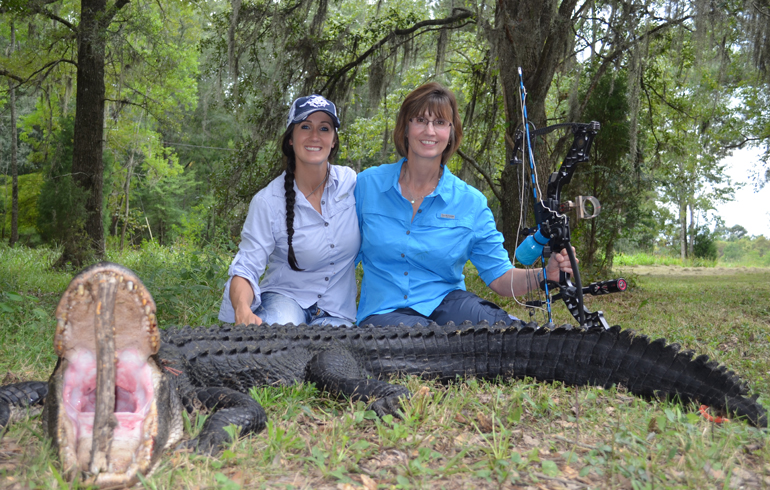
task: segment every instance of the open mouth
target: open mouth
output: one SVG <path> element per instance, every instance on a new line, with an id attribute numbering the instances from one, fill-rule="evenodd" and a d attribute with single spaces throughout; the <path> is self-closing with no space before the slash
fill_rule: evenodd
<path id="1" fill-rule="evenodd" d="M 154 393 L 152 370 L 147 361 L 136 349 L 126 349 L 118 353 L 116 367 L 117 375 L 115 381 L 115 406 L 114 413 L 116 421 L 111 442 L 110 465 L 113 471 L 124 471 L 128 468 L 144 438 L 143 434 L 152 420 L 148 418 Z M 94 418 L 97 399 L 97 365 L 95 353 L 79 349 L 70 355 L 68 368 L 65 372 L 62 399 L 66 415 L 72 425 L 78 465 L 87 469 L 91 456 Z"/>
<path id="2" fill-rule="evenodd" d="M 60 361 L 49 383 L 47 430 L 57 447 L 64 472 L 70 479 L 83 472 L 86 482 L 103 488 L 122 487 L 136 483 L 139 474 L 149 475 L 157 462 L 161 451 L 181 437 L 181 416 L 167 406 L 158 406 L 162 402 L 168 404 L 169 397 L 160 395 L 169 391 L 169 386 L 156 360 L 160 339 L 155 317 L 155 307 L 152 298 L 136 276 L 129 270 L 115 264 L 101 263 L 87 269 L 75 277 L 63 295 L 56 312 L 57 322 L 54 346 Z"/>

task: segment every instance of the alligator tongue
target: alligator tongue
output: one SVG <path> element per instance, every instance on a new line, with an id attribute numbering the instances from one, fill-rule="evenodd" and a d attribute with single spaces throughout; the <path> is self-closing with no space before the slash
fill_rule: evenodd
<path id="1" fill-rule="evenodd" d="M 96 386 L 96 399 L 93 426 L 93 436 L 89 471 L 95 475 L 108 471 L 109 457 L 114 430 L 118 423 L 115 413 L 116 356 L 114 311 L 118 281 L 114 274 L 99 273 L 94 277 L 97 284 L 96 291 L 92 291 L 96 300 L 95 325 L 97 373 Z"/>

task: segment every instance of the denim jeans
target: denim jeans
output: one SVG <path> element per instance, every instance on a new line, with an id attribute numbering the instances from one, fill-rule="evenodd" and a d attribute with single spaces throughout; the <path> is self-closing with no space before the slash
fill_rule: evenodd
<path id="1" fill-rule="evenodd" d="M 400 308 L 388 313 L 371 315 L 359 323 L 359 326 L 373 325 L 378 326 L 403 324 L 407 326 L 413 326 L 418 323 L 425 326 L 433 321 L 442 326 L 451 321 L 458 325 L 467 320 L 475 324 L 485 320 L 490 325 L 500 322 L 510 325 L 520 320 L 506 312 L 496 304 L 482 299 L 473 293 L 463 290 L 456 290 L 449 293 L 430 316 L 425 316 L 410 308 Z"/>
<path id="2" fill-rule="evenodd" d="M 287 324 L 291 323 L 295 325 L 305 324 L 309 325 L 352 326 L 352 322 L 342 318 L 330 316 L 315 304 L 307 308 L 303 308 L 294 300 L 279 293 L 269 292 L 263 292 L 261 295 L 261 304 L 254 313 L 262 319 L 263 323 L 268 324 Z"/>

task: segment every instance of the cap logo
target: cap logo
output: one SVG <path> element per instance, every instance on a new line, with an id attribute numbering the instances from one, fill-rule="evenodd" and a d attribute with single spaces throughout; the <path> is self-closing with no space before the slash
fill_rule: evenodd
<path id="1" fill-rule="evenodd" d="M 300 107 L 310 106 L 318 108 L 321 107 L 325 107 L 328 105 L 327 101 L 323 97 L 316 95 L 310 97 L 304 104 L 300 105 Z"/>

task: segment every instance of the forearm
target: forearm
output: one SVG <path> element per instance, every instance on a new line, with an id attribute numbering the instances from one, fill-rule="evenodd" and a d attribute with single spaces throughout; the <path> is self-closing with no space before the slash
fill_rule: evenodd
<path id="1" fill-rule="evenodd" d="M 250 283 L 247 279 L 239 276 L 233 276 L 230 285 L 230 289 L 229 293 L 230 299 L 237 316 L 239 311 L 251 311 L 251 306 L 254 300 L 254 293 Z"/>
<path id="2" fill-rule="evenodd" d="M 512 268 L 501 276 L 490 283 L 489 287 L 497 294 L 504 297 L 521 296 L 534 289 L 539 288 L 540 281 L 542 280 L 542 269 L 526 269 Z"/>

